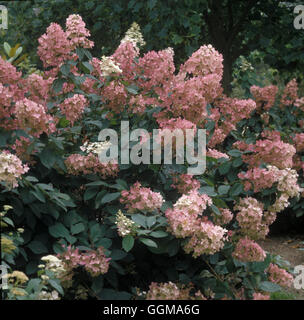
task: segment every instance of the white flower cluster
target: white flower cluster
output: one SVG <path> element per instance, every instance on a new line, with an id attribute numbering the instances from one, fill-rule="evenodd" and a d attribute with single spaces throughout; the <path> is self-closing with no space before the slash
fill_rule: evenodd
<path id="1" fill-rule="evenodd" d="M 29 170 L 28 166 L 24 165 L 23 167 L 21 160 L 16 156 L 8 152 L 3 151 L 5 152 L 0 152 L 0 182 L 3 181 L 5 182 L 8 188 L 13 188 L 18 186 L 18 184 L 17 179 L 21 177 L 21 175 L 25 173 Z"/>
<path id="2" fill-rule="evenodd" d="M 192 204 L 192 199 L 190 198 L 186 195 L 182 195 L 178 200 L 173 206 L 178 209 L 181 209 L 186 207 L 190 207 Z"/>
<path id="3" fill-rule="evenodd" d="M 280 170 L 280 174 L 278 182 L 278 190 L 282 192 L 287 194 L 290 197 L 298 197 L 303 190 L 300 187 L 297 182 L 298 178 L 298 174 L 297 174 L 296 170 L 290 169 L 291 168 L 287 168 L 283 170 Z"/>
<path id="4" fill-rule="evenodd" d="M 135 22 L 133 22 L 131 26 L 126 33 L 124 38 L 122 39 L 121 43 L 128 42 L 128 41 L 134 43 L 137 47 L 137 45 L 140 47 L 144 46 L 146 44 L 141 33 L 140 26 Z"/>
<path id="5" fill-rule="evenodd" d="M 103 56 L 102 56 L 100 64 L 100 68 L 102 72 L 102 76 L 107 77 L 105 76 L 109 76 L 113 74 L 122 73 L 122 71 L 117 64 L 113 61 L 111 57 Z"/>
<path id="6" fill-rule="evenodd" d="M 53 290 L 52 292 L 48 292 L 44 290 L 43 290 L 39 293 L 38 298 L 38 300 L 60 300 L 60 298 L 57 291 Z"/>
<path id="7" fill-rule="evenodd" d="M 55 256 L 51 255 L 49 255 L 41 258 L 41 260 L 45 262 L 47 264 L 43 265 L 41 265 L 38 267 L 45 268 L 45 270 L 49 270 L 53 272 L 56 276 L 56 277 L 60 278 L 60 277 L 65 271 L 62 261 Z"/>
<path id="8" fill-rule="evenodd" d="M 109 141 L 105 141 L 103 142 L 97 142 L 91 143 L 85 142 L 83 146 L 79 148 L 82 150 L 82 151 L 88 153 L 88 154 L 91 153 L 98 155 L 104 150 L 108 149 L 111 145 L 111 142 Z"/>
<path id="9" fill-rule="evenodd" d="M 116 216 L 116 220 L 115 224 L 117 225 L 118 230 L 118 234 L 122 237 L 123 237 L 130 234 L 131 235 L 137 234 L 136 233 L 136 227 L 135 223 L 124 215 L 121 210 L 119 210 Z"/>

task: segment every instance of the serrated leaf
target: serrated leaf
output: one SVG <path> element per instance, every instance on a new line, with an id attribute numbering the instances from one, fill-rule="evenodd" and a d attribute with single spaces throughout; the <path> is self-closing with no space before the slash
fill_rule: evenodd
<path id="1" fill-rule="evenodd" d="M 129 235 L 128 235 L 124 237 L 122 241 L 122 246 L 125 251 L 128 252 L 133 248 L 134 244 L 134 240 L 133 236 Z"/>

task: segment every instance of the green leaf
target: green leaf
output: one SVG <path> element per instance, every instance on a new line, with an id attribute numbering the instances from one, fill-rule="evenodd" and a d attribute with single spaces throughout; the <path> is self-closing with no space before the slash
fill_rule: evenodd
<path id="1" fill-rule="evenodd" d="M 53 89 L 55 93 L 58 93 L 62 91 L 63 85 L 65 82 L 65 80 L 63 79 L 56 79 L 53 83 Z"/>
<path id="2" fill-rule="evenodd" d="M 128 92 L 134 95 L 137 95 L 139 90 L 139 88 L 135 85 L 129 85 L 131 86 L 127 86 L 125 87 Z"/>
<path id="3" fill-rule="evenodd" d="M 239 183 L 235 183 L 237 184 L 233 185 L 230 191 L 230 196 L 232 196 L 232 197 L 240 195 L 243 191 L 243 185 Z"/>
<path id="4" fill-rule="evenodd" d="M 204 186 L 200 188 L 199 191 L 202 194 L 207 194 L 209 196 L 217 196 L 217 194 L 214 190 L 214 187 L 206 186 Z"/>
<path id="5" fill-rule="evenodd" d="M 121 193 L 120 195 L 120 192 L 115 192 L 117 193 L 109 193 L 104 196 L 101 201 L 101 204 L 103 204 L 111 202 L 115 200 L 120 197 Z"/>
<path id="6" fill-rule="evenodd" d="M 67 229 L 62 223 L 57 223 L 54 225 L 49 227 L 49 232 L 52 236 L 56 238 L 60 238 L 65 237 L 66 239 L 70 237 L 69 231 Z"/>
<path id="7" fill-rule="evenodd" d="M 108 188 L 109 184 L 103 181 L 94 181 L 92 182 L 91 182 L 85 185 L 86 186 L 107 186 Z"/>
<path id="8" fill-rule="evenodd" d="M 133 236 L 129 235 L 128 235 L 124 237 L 122 241 L 122 246 L 125 251 L 128 252 L 133 248 L 134 244 L 134 240 Z"/>
<path id="9" fill-rule="evenodd" d="M 157 243 L 150 239 L 144 238 L 140 238 L 139 240 L 147 246 L 150 247 L 155 248 L 159 247 L 157 245 Z"/>
<path id="10" fill-rule="evenodd" d="M 62 295 L 64 295 L 64 292 L 60 284 L 56 281 L 52 279 L 51 279 L 48 281 L 51 286 Z"/>
<path id="11" fill-rule="evenodd" d="M 230 188 L 230 186 L 228 185 L 221 185 L 220 187 L 219 185 L 218 191 L 219 195 L 223 195 L 228 194 L 228 192 Z"/>
<path id="12" fill-rule="evenodd" d="M 231 163 L 227 161 L 228 162 L 223 163 L 219 168 L 219 171 L 221 175 L 224 175 L 228 173 L 230 169 L 231 165 Z"/>
<path id="13" fill-rule="evenodd" d="M 150 216 L 146 218 L 147 226 L 149 228 L 153 226 L 156 222 L 156 217 L 154 216 Z"/>
<path id="14" fill-rule="evenodd" d="M 167 233 L 163 231 L 159 230 L 160 231 L 154 231 L 150 233 L 150 237 L 151 236 L 155 238 L 163 238 L 169 235 L 167 234 L 169 233 Z"/>
<path id="15" fill-rule="evenodd" d="M 85 230 L 85 227 L 83 223 L 78 223 L 74 225 L 72 225 L 71 230 L 72 235 L 77 234 Z"/>
<path id="16" fill-rule="evenodd" d="M 120 260 L 121 260 L 126 257 L 127 253 L 121 250 L 115 249 L 111 252 L 111 260 L 115 261 Z"/>
<path id="17" fill-rule="evenodd" d="M 38 189 L 34 190 L 36 191 L 31 190 L 30 193 L 34 195 L 38 200 L 44 203 L 46 202 L 44 194 Z"/>
<path id="18" fill-rule="evenodd" d="M 86 189 L 86 190 L 84 194 L 84 201 L 87 201 L 91 199 L 97 194 L 99 189 L 97 188 L 90 188 Z"/>
<path id="19" fill-rule="evenodd" d="M 217 215 L 220 216 L 221 214 L 220 210 L 214 205 L 212 203 L 211 207 L 212 211 Z"/>
<path id="20" fill-rule="evenodd" d="M 269 281 L 264 281 L 260 283 L 259 289 L 260 289 L 267 292 L 276 292 L 281 290 L 281 287 L 278 285 Z"/>
<path id="21" fill-rule="evenodd" d="M 70 72 L 70 65 L 66 64 L 63 64 L 60 68 L 61 73 L 65 76 L 69 76 L 68 75 Z"/>
<path id="22" fill-rule="evenodd" d="M 133 214 L 131 217 L 131 218 L 134 222 L 140 226 L 144 227 L 145 228 L 147 227 L 146 222 L 146 217 L 140 214 Z"/>
<path id="23" fill-rule="evenodd" d="M 29 244 L 27 245 L 31 250 L 33 253 L 38 254 L 47 253 L 48 251 L 48 250 L 42 242 L 38 241 L 34 241 L 36 240 L 33 241 Z"/>
<path id="24" fill-rule="evenodd" d="M 104 230 L 101 227 L 98 223 L 94 224 L 90 229 L 90 234 L 94 242 L 97 238 L 100 238 L 104 236 L 105 234 Z"/>
<path id="25" fill-rule="evenodd" d="M 39 157 L 42 163 L 45 167 L 49 169 L 53 167 L 53 166 L 56 161 L 56 156 L 51 149 L 45 148 L 39 155 Z"/>
<path id="26" fill-rule="evenodd" d="M 88 70 L 87 74 L 88 73 L 93 71 L 93 66 L 88 62 L 82 62 L 82 65 Z"/>
<path id="27" fill-rule="evenodd" d="M 6 42 L 4 42 L 3 46 L 6 53 L 10 58 L 10 56 L 11 46 Z"/>
<path id="28" fill-rule="evenodd" d="M 233 157 L 240 157 L 242 154 L 242 152 L 236 149 L 234 149 L 229 151 L 228 150 L 228 155 L 232 156 Z"/>
<path id="29" fill-rule="evenodd" d="M 174 240 L 172 240 L 169 244 L 167 249 L 168 251 L 169 256 L 172 257 L 176 255 L 178 253 L 179 249 L 180 246 L 179 241 L 178 242 L 175 238 Z"/>

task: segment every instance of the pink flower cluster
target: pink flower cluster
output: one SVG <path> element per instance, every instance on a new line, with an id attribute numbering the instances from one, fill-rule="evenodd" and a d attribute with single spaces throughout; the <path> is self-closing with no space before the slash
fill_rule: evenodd
<path id="1" fill-rule="evenodd" d="M 5 84 L 11 85 L 15 85 L 19 82 L 20 82 L 22 75 L 22 73 L 17 71 L 16 67 L 14 66 L 9 62 L 5 60 L 0 57 L 0 83 Z"/>
<path id="2" fill-rule="evenodd" d="M 200 217 L 207 207 L 207 205 L 212 205 L 212 200 L 205 194 L 200 195 L 196 190 L 191 190 L 188 195 L 183 195 L 174 205 L 174 209 L 168 209 L 165 214 L 169 225 L 169 231 L 177 238 L 190 238 L 184 247 L 184 250 L 188 253 L 193 252 L 193 256 L 197 257 L 203 254 L 212 254 L 220 250 L 224 245 L 226 230 L 219 226 L 215 226 L 211 221 L 208 221 L 207 217 Z"/>
<path id="3" fill-rule="evenodd" d="M 53 133 L 56 129 L 54 120 L 51 116 L 47 114 L 44 106 L 28 99 L 24 98 L 16 103 L 15 111 L 15 115 L 18 123 L 19 128 L 29 132 L 28 133 L 34 136 L 38 137 L 44 132 L 48 134 Z"/>
<path id="4" fill-rule="evenodd" d="M 50 67 L 58 67 L 62 63 L 68 58 L 71 51 L 71 46 L 69 41 L 67 35 L 61 27 L 61 26 L 55 23 L 51 23 L 49 27 L 47 28 L 46 33 L 41 36 L 38 40 L 39 44 L 38 49 L 38 54 L 45 68 Z"/>
<path id="5" fill-rule="evenodd" d="M 178 192 L 182 194 L 186 194 L 190 192 L 192 190 L 196 190 L 200 188 L 200 182 L 197 180 L 193 178 L 193 175 L 185 174 L 180 174 L 182 175 L 174 176 L 173 179 L 173 183 L 171 186 L 172 188 L 177 189 Z"/>
<path id="6" fill-rule="evenodd" d="M 301 152 L 304 151 L 304 133 L 299 133 L 297 134 L 296 134 L 293 140 L 294 140 L 295 145 L 297 152 Z"/>
<path id="7" fill-rule="evenodd" d="M 26 84 L 28 91 L 29 91 L 31 100 L 39 104 L 46 104 L 47 100 L 49 96 L 50 90 L 54 79 L 52 78 L 45 79 L 41 76 L 37 74 L 33 73 L 33 74 L 29 75 L 26 80 Z"/>
<path id="8" fill-rule="evenodd" d="M 57 72 L 59 67 L 65 60 L 70 59 L 74 57 L 71 52 L 77 48 L 77 47 L 92 48 L 94 43 L 86 38 L 90 36 L 90 32 L 85 28 L 85 24 L 82 19 L 79 15 L 72 14 L 67 18 L 66 23 L 66 32 L 62 29 L 60 25 L 56 23 L 51 23 L 44 34 L 38 39 L 39 44 L 38 49 L 38 54 L 45 68 L 55 67 L 47 73 L 50 75 L 55 75 Z"/>
<path id="9" fill-rule="evenodd" d="M 123 190 L 121 193 L 120 203 L 124 204 L 129 213 L 133 213 L 137 211 L 144 211 L 151 212 L 160 209 L 163 204 L 164 200 L 160 193 L 154 192 L 149 188 L 142 187 L 140 182 L 136 182 L 133 186 L 131 186 L 130 190 Z"/>
<path id="10" fill-rule="evenodd" d="M 66 98 L 59 106 L 61 110 L 62 114 L 64 114 L 66 118 L 66 119 L 70 121 L 73 126 L 74 122 L 78 120 L 83 112 L 86 104 L 87 104 L 87 100 L 83 95 L 79 94 L 75 94 L 75 95 L 69 98 Z"/>
<path id="11" fill-rule="evenodd" d="M 271 263 L 268 268 L 267 270 L 269 278 L 270 281 L 279 285 L 283 287 L 292 287 L 293 283 L 293 276 L 284 269 L 281 268 L 276 265 Z"/>
<path id="12" fill-rule="evenodd" d="M 234 98 L 230 98 L 226 96 L 222 96 L 222 98 L 215 101 L 215 107 L 211 109 L 211 114 L 210 118 L 215 121 L 215 130 L 211 139 L 208 143 L 208 147 L 213 148 L 218 144 L 223 142 L 230 132 L 236 129 L 236 124 L 240 121 L 244 119 L 249 119 L 252 111 L 256 109 L 256 103 L 251 99 L 246 100 L 242 100 Z"/>
<path id="13" fill-rule="evenodd" d="M 254 292 L 253 295 L 253 300 L 270 300 L 270 298 L 269 294 L 263 294 L 258 292 Z"/>
<path id="14" fill-rule="evenodd" d="M 207 222 L 201 222 L 197 226 L 194 231 L 194 233 L 184 247 L 185 253 L 189 253 L 193 252 L 193 257 L 195 258 L 200 256 L 203 254 L 207 254 L 211 255 L 219 251 L 223 248 L 226 237 L 227 230 L 219 226 L 215 225 L 209 221 Z"/>
<path id="15" fill-rule="evenodd" d="M 245 191 L 247 191 L 253 188 L 255 193 L 256 193 L 264 189 L 271 188 L 273 184 L 277 181 L 277 175 L 271 170 L 264 169 L 255 167 L 255 168 L 250 169 L 245 173 L 239 173 L 238 176 L 240 179 L 244 180 L 243 182 Z"/>
<path id="16" fill-rule="evenodd" d="M 108 85 L 103 87 L 101 93 L 108 109 L 109 109 L 115 113 L 120 113 L 121 111 L 122 106 L 126 105 L 127 101 L 127 93 L 124 85 L 120 83 L 121 82 L 114 80 L 116 81 L 111 81 Z"/>
<path id="17" fill-rule="evenodd" d="M 264 205 L 255 199 L 251 197 L 248 197 L 240 200 L 238 204 L 233 209 L 239 211 L 236 216 L 236 220 L 238 221 L 241 233 L 253 239 L 263 239 L 268 234 L 269 230 L 268 225 L 263 218 L 263 211 Z"/>
<path id="18" fill-rule="evenodd" d="M 221 226 L 229 224 L 233 218 L 234 217 L 232 213 L 229 209 L 224 208 L 220 208 L 221 215 L 217 215 L 214 213 L 212 214 L 213 220 L 216 225 L 220 225 Z"/>
<path id="19" fill-rule="evenodd" d="M 128 81 L 132 80 L 135 76 L 135 64 L 134 60 L 139 54 L 139 50 L 137 46 L 132 42 L 130 41 L 125 41 L 127 42 L 122 42 L 111 57 L 112 57 L 114 61 L 119 67 L 122 71 L 122 75 L 124 79 Z"/>
<path id="20" fill-rule="evenodd" d="M 293 164 L 293 156 L 295 155 L 296 151 L 293 145 L 284 142 L 278 138 L 271 137 L 266 139 L 261 140 L 257 140 L 255 144 L 251 144 L 247 146 L 246 151 L 251 151 L 254 153 L 251 155 L 243 155 L 242 157 L 244 162 L 248 163 L 250 167 L 259 167 L 263 163 L 270 164 L 277 167 L 281 169 L 287 168 L 291 168 Z"/>
<path id="21" fill-rule="evenodd" d="M 69 246 L 66 251 L 58 255 L 58 259 L 62 260 L 65 271 L 69 273 L 72 273 L 74 269 L 80 266 L 83 266 L 87 272 L 91 274 L 92 278 L 108 272 L 110 258 L 106 258 L 103 247 L 100 247 L 96 250 L 88 251 L 84 252 L 80 252 L 78 248 L 74 249 L 70 246 Z"/>
<path id="22" fill-rule="evenodd" d="M 238 260 L 244 262 L 255 262 L 262 261 L 266 258 L 266 254 L 262 248 L 255 242 L 245 237 L 246 238 L 241 238 L 236 245 L 236 246 L 233 253 L 232 254 L 233 257 Z"/>
<path id="23" fill-rule="evenodd" d="M 28 152 L 30 146 L 32 142 L 31 140 L 25 137 L 22 136 L 16 140 L 13 146 L 12 144 L 12 148 L 16 153 L 16 154 L 20 159 L 25 161 L 29 164 L 34 164 L 34 162 L 31 158 L 31 155 L 38 151 L 35 150 L 31 151 L 31 153 Z"/>
<path id="24" fill-rule="evenodd" d="M 294 105 L 300 109 L 300 110 L 304 111 L 304 97 L 300 97 L 302 98 L 296 99 L 296 100 L 294 104 Z"/>
<path id="25" fill-rule="evenodd" d="M 235 124 L 244 119 L 249 119 L 251 114 L 256 108 L 256 103 L 252 99 L 242 100 L 234 98 L 230 98 L 225 96 L 223 98 L 216 103 L 216 105 L 219 109 L 220 113 L 225 117 L 224 125 L 226 121 L 228 121 L 235 125 Z"/>
<path id="26" fill-rule="evenodd" d="M 223 73 L 223 56 L 210 45 L 203 45 L 196 51 L 192 55 L 180 68 L 180 74 L 184 74 L 186 73 L 190 74 L 194 76 L 205 76 L 211 74 L 216 74 L 222 77 Z"/>
<path id="27" fill-rule="evenodd" d="M 22 165 L 22 163 L 20 159 L 16 156 L 5 150 L 0 153 L 0 181 L 5 183 L 5 184 L 9 189 L 14 188 L 18 186 L 18 182 L 17 179 L 18 179 L 29 170 L 28 166 L 26 165 Z"/>
<path id="28" fill-rule="evenodd" d="M 143 75 L 144 79 L 139 79 L 138 83 L 145 93 L 149 92 L 153 89 L 158 95 L 162 95 L 164 91 L 163 86 L 166 85 L 173 78 L 175 69 L 173 56 L 174 54 L 173 50 L 167 49 L 158 52 L 150 51 L 141 58 L 139 58 L 137 66 L 137 74 Z"/>
<path id="29" fill-rule="evenodd" d="M 146 300 L 202 300 L 206 300 L 206 299 L 199 290 L 194 294 L 194 296 L 190 296 L 190 292 L 192 288 L 192 287 L 179 286 L 174 283 L 170 282 L 166 283 L 160 283 L 152 282 L 149 287 L 149 289 L 146 295 Z"/>
<path id="30" fill-rule="evenodd" d="M 206 210 L 207 206 L 211 206 L 212 204 L 212 200 L 209 196 L 205 194 L 200 194 L 197 190 L 193 190 L 186 194 L 182 195 L 174 205 L 174 209 L 187 211 L 187 214 L 192 215 L 196 217 L 201 214 Z"/>
<path id="31" fill-rule="evenodd" d="M 249 89 L 256 102 L 257 106 L 257 110 L 261 111 L 263 110 L 267 111 L 274 105 L 276 97 L 276 95 L 278 91 L 278 87 L 274 85 L 272 85 L 261 88 L 257 86 L 253 86 Z"/>
<path id="32" fill-rule="evenodd" d="M 294 79 L 289 82 L 288 83 L 285 88 L 283 94 L 281 98 L 281 104 L 285 106 L 288 106 L 293 104 L 298 98 L 298 93 L 297 95 L 298 89 L 298 85 L 296 79 Z"/>
<path id="33" fill-rule="evenodd" d="M 104 163 L 100 163 L 98 156 L 91 153 L 85 156 L 78 154 L 72 154 L 65 160 L 65 164 L 67 168 L 67 173 L 74 175 L 80 175 L 95 174 L 99 175 L 104 179 L 117 176 L 118 170 L 118 165 L 115 161 Z"/>
<path id="34" fill-rule="evenodd" d="M 13 94 L 14 93 L 10 92 L 9 88 L 4 86 L 0 83 L 0 106 L 1 104 L 0 113 L 0 127 L 6 127 L 7 122 L 11 116 L 11 115 L 13 111 L 12 104 Z"/>
<path id="35" fill-rule="evenodd" d="M 208 148 L 208 150 L 206 154 L 209 158 L 210 157 L 217 159 L 224 158 L 229 159 L 229 156 L 225 153 L 223 153 L 215 149 Z"/>
<path id="36" fill-rule="evenodd" d="M 182 117 L 196 124 L 201 123 L 207 116 L 207 110 L 206 108 L 207 102 L 203 94 L 202 77 L 195 77 L 188 80 L 180 80 L 176 78 L 173 83 L 170 96 L 167 97 L 163 105 L 172 113 L 173 117 Z"/>
<path id="37" fill-rule="evenodd" d="M 67 18 L 66 23 L 66 33 L 67 37 L 70 41 L 70 46 L 72 51 L 78 47 L 88 48 L 92 48 L 94 45 L 94 43 L 86 38 L 90 36 L 90 31 L 86 29 L 84 21 L 83 21 L 81 16 L 76 14 L 72 14 Z"/>

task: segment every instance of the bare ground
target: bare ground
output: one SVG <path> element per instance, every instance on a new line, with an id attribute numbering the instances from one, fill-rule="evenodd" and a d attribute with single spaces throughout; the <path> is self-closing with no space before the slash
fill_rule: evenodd
<path id="1" fill-rule="evenodd" d="M 303 248 L 304 250 L 304 235 L 298 236 L 275 236 L 269 237 L 262 241 L 259 241 L 259 243 L 264 250 L 272 254 L 279 255 L 285 260 L 289 262 L 291 267 L 293 268 L 298 265 L 304 265 L 304 251 L 298 249 Z M 294 295 L 297 300 L 304 300 L 304 289 L 300 290 L 292 289 L 287 290 Z"/>

